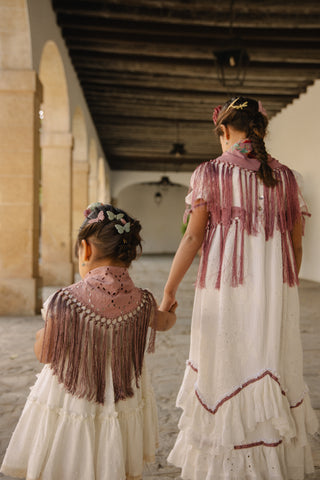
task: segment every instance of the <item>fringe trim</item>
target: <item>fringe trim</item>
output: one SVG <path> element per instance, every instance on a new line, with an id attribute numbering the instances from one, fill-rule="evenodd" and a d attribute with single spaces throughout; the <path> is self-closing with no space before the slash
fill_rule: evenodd
<path id="1" fill-rule="evenodd" d="M 107 351 L 111 349 L 111 363 L 115 402 L 134 396 L 131 379 L 135 378 L 136 386 L 139 387 L 139 377 L 141 376 L 146 345 L 148 329 L 151 316 L 156 309 L 155 301 L 151 293 L 145 290 L 141 290 L 141 302 L 133 311 L 115 318 L 107 318 L 97 314 L 91 309 L 81 303 L 66 288 L 56 292 L 48 306 L 44 338 L 44 348 L 47 353 L 46 357 L 42 356 L 42 360 L 50 364 L 53 372 L 69 393 L 78 397 L 104 404 L 104 399 L 106 384 Z M 147 351 L 154 352 L 156 321 L 154 323 L 149 340 Z"/>
<path id="2" fill-rule="evenodd" d="M 208 260 L 211 244 L 219 225 L 220 237 L 219 267 L 215 283 L 215 288 L 220 289 L 223 269 L 224 252 L 227 238 L 231 225 L 235 222 L 235 234 L 232 267 L 231 286 L 236 287 L 244 283 L 244 234 L 257 235 L 262 224 L 266 241 L 273 237 L 275 230 L 279 231 L 281 235 L 283 266 L 283 282 L 291 286 L 298 285 L 298 276 L 293 251 L 290 234 L 296 221 L 306 215 L 310 215 L 306 209 L 302 211 L 299 202 L 300 191 L 294 174 L 289 168 L 283 165 L 273 170 L 274 175 L 278 182 L 274 189 L 263 185 L 263 195 L 259 199 L 259 188 L 257 172 L 240 168 L 235 165 L 217 160 L 213 160 L 199 166 L 192 179 L 192 201 L 185 213 L 185 218 L 193 209 L 197 199 L 201 198 L 206 202 L 209 215 L 209 220 L 203 245 L 201 262 L 198 277 L 197 286 L 203 289 L 206 285 L 206 276 Z M 240 196 L 240 207 L 234 207 L 233 191 L 234 184 L 238 184 Z M 263 211 L 263 216 L 258 212 Z"/>

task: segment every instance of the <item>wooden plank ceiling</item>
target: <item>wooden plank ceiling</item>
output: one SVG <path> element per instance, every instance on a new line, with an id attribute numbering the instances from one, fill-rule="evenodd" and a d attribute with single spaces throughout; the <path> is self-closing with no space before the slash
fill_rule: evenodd
<path id="1" fill-rule="evenodd" d="M 262 100 L 270 118 L 300 95 L 320 74 L 320 0 L 233 0 L 229 1 L 197 0 L 51 0 L 74 66 L 79 78 L 108 161 L 113 170 L 191 171 L 198 164 L 220 154 L 219 144 L 213 132 L 212 115 L 213 108 L 233 95 L 247 95 Z M 250 57 L 243 85 L 225 87 L 218 78 L 218 71 L 214 52 L 243 47 Z M 170 154 L 174 143 L 184 144 L 185 154 L 178 156 Z"/>

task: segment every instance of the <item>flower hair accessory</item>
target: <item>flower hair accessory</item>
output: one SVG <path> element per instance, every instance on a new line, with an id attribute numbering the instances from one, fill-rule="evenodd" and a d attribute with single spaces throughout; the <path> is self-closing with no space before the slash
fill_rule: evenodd
<path id="1" fill-rule="evenodd" d="M 100 202 L 96 202 L 89 205 L 84 212 L 84 216 L 87 218 L 94 210 L 96 208 L 98 208 L 104 205 Z"/>
<path id="2" fill-rule="evenodd" d="M 115 214 L 111 211 L 107 211 L 107 215 L 109 220 L 111 221 L 116 220 L 121 220 L 124 216 L 124 214 L 122 213 L 117 214 L 117 215 Z"/>
<path id="3" fill-rule="evenodd" d="M 115 224 L 115 227 L 117 231 L 119 234 L 123 234 L 124 232 L 129 233 L 130 231 L 130 222 L 128 222 L 123 225 Z"/>
<path id="4" fill-rule="evenodd" d="M 219 115 L 222 108 L 222 105 L 218 105 L 218 106 L 214 108 L 214 110 L 212 118 L 215 125 L 217 125 L 217 120 Z"/>
<path id="5" fill-rule="evenodd" d="M 88 222 L 88 224 L 98 223 L 96 222 L 103 221 L 105 219 L 104 212 L 101 210 L 96 218 L 92 219 L 91 218 Z"/>
<path id="6" fill-rule="evenodd" d="M 266 117 L 268 118 L 268 117 L 267 113 L 262 104 L 260 100 L 258 102 L 258 111 Z"/>

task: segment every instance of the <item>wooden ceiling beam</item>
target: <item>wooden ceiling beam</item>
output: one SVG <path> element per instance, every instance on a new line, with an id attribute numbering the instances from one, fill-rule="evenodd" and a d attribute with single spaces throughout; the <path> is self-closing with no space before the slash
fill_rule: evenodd
<path id="1" fill-rule="evenodd" d="M 90 38 L 84 39 L 82 34 L 78 34 L 76 37 L 68 35 L 68 46 L 72 51 L 76 52 L 77 50 L 105 54 L 131 55 L 145 57 L 155 57 L 165 58 L 204 59 L 214 61 L 214 50 L 228 47 L 224 41 L 222 45 L 208 46 L 208 42 L 204 45 L 194 43 L 190 45 L 182 44 L 167 44 L 156 42 L 145 41 L 137 42 L 113 39 L 102 41 L 100 39 Z M 313 42 L 313 46 L 309 44 L 306 51 L 306 46 L 302 47 L 299 42 L 286 42 L 286 45 L 281 44 L 279 47 L 279 41 L 259 41 L 254 45 L 250 42 L 241 41 L 239 46 L 247 49 L 251 61 L 274 61 L 275 53 L 280 62 L 306 63 L 311 62 L 320 64 L 320 35 L 319 42 Z"/>
<path id="2" fill-rule="evenodd" d="M 250 23 L 240 26 L 236 23 L 234 24 L 231 36 L 229 27 L 219 22 L 207 26 L 200 24 L 196 21 L 190 24 L 184 23 L 174 25 L 167 22 L 151 21 L 143 21 L 121 20 L 100 16 L 93 18 L 83 15 L 78 15 L 76 9 L 73 13 L 67 14 L 58 14 L 58 24 L 62 27 L 63 31 L 67 28 L 75 28 L 79 31 L 82 31 L 84 35 L 94 30 L 96 33 L 101 32 L 105 32 L 105 34 L 117 33 L 128 39 L 138 35 L 142 39 L 146 36 L 152 40 L 170 43 L 176 41 L 184 42 L 185 39 L 189 45 L 194 38 L 204 39 L 208 42 L 219 39 L 228 40 L 232 36 L 243 40 L 264 39 L 283 40 L 287 41 L 289 40 L 305 42 L 308 41 L 319 41 L 319 29 L 320 18 L 313 17 L 314 23 L 309 27 L 304 25 L 297 20 L 295 24 L 291 26 L 281 17 L 278 24 L 272 26 L 260 17 L 256 19 L 251 19 Z"/>
<path id="3" fill-rule="evenodd" d="M 94 53 L 87 55 L 86 52 L 70 51 L 76 69 L 84 69 L 90 72 L 90 68 L 97 70 L 103 70 L 107 69 L 116 72 L 122 72 L 124 76 L 128 73 L 137 73 L 164 74 L 169 71 L 177 76 L 192 77 L 204 76 L 204 77 L 217 79 L 217 71 L 213 61 L 199 60 L 192 61 L 185 59 L 168 59 L 144 58 L 128 56 L 110 55 L 101 55 Z M 247 69 L 247 78 L 276 78 L 286 80 L 295 77 L 298 81 L 309 77 L 311 79 L 320 77 L 320 66 L 317 64 L 307 63 L 302 65 L 296 64 L 284 64 L 280 61 L 278 64 L 275 57 L 273 62 L 260 64 L 252 61 Z"/>
<path id="4" fill-rule="evenodd" d="M 78 70 L 83 88 L 92 88 L 113 86 L 124 87 L 139 87 L 144 89 L 153 88 L 161 88 L 165 87 L 178 93 L 187 90 L 191 91 L 196 90 L 207 92 L 221 92 L 222 94 L 226 92 L 225 88 L 218 79 L 199 77 L 180 77 L 178 83 L 176 77 L 167 72 L 167 74 L 154 75 L 149 73 L 128 73 L 119 76 L 119 73 L 108 70 L 103 70 L 79 68 Z M 277 89 L 284 89 L 293 93 L 299 93 L 305 86 L 305 82 L 298 82 L 294 79 L 288 80 L 284 82 L 279 79 L 274 79 L 271 84 L 268 79 L 261 78 L 259 81 L 246 78 L 243 86 L 238 88 L 239 93 L 243 92 L 247 93 L 257 89 L 271 89 L 277 93 Z"/>
<path id="5" fill-rule="evenodd" d="M 177 8 L 178 3 L 173 1 L 169 9 L 162 4 L 156 5 L 154 1 L 142 6 L 139 2 L 129 5 L 122 1 L 121 4 L 113 2 L 81 2 L 74 0 L 53 0 L 54 7 L 60 16 L 70 16 L 76 13 L 80 17 L 92 19 L 109 19 L 121 21 L 149 22 L 164 23 L 171 25 L 190 25 L 195 24 L 205 26 L 223 25 L 228 28 L 231 22 L 230 5 L 226 3 L 210 2 L 212 4 L 200 5 L 196 2 L 189 4 L 184 4 L 183 8 Z M 233 7 L 234 25 L 248 27 L 254 20 L 256 24 L 270 27 L 284 23 L 289 27 L 316 25 L 317 20 L 320 16 L 320 5 L 313 2 L 308 8 L 306 0 L 302 3 L 290 4 L 289 0 L 286 4 L 274 2 L 268 4 L 264 0 L 263 4 L 247 1 L 242 3 L 238 1 Z M 313 15 L 309 15 L 311 8 Z"/>

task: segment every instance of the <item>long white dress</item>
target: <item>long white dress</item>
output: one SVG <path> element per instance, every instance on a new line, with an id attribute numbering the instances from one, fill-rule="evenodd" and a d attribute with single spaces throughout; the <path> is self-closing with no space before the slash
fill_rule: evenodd
<path id="1" fill-rule="evenodd" d="M 286 253 L 293 258 L 289 232 L 276 228 L 276 221 L 271 235 L 266 242 L 266 216 L 272 212 L 275 217 L 281 203 L 276 201 L 271 207 L 265 203 L 268 193 L 256 173 L 259 166 L 247 158 L 242 148 L 237 149 L 198 168 L 191 179 L 191 192 L 187 198 L 187 203 L 194 204 L 198 198 L 207 203 L 210 216 L 207 236 L 210 240 L 205 246 L 195 296 L 192 320 L 190 353 L 184 377 L 177 400 L 177 406 L 184 409 L 179 424 L 180 431 L 168 461 L 182 468 L 181 478 L 188 480 L 248 479 L 263 480 L 300 480 L 313 471 L 313 463 L 306 432 L 314 433 L 317 429 L 317 419 L 311 407 L 307 387 L 303 381 L 301 344 L 299 326 L 299 302 L 296 282 L 288 280 L 288 259 L 282 260 Z M 241 211 L 250 208 L 255 228 L 241 224 Z M 273 160 L 273 168 L 282 183 L 284 173 L 283 166 Z M 225 194 L 223 184 L 229 173 L 231 193 Z M 213 197 L 220 199 L 219 211 L 215 210 Z M 223 209 L 227 209 L 231 206 L 229 218 L 223 218 Z M 301 195 L 299 197 L 301 215 L 305 209 Z M 217 175 L 217 181 L 208 182 L 208 175 Z M 288 242 L 288 252 L 284 252 L 284 237 Z M 249 192 L 245 200 L 241 190 Z M 212 189 L 219 189 L 218 196 Z"/>
<path id="2" fill-rule="evenodd" d="M 147 368 L 146 360 L 144 361 L 138 389 L 134 378 L 131 384 L 135 395 L 115 403 L 111 363 L 112 350 L 109 339 L 106 361 L 106 377 L 104 405 L 69 394 L 64 385 L 59 382 L 50 365 L 45 365 L 32 388 L 18 423 L 12 436 L 1 467 L 1 472 L 10 476 L 32 480 L 141 480 L 144 462 L 154 462 L 158 439 L 157 407 Z M 44 307 L 43 313 L 44 319 L 46 315 Z"/>

